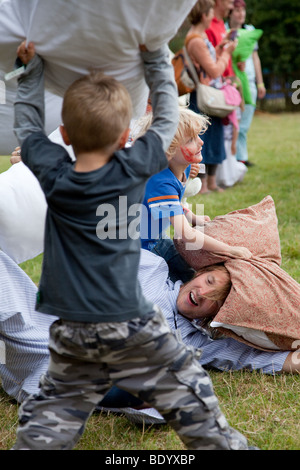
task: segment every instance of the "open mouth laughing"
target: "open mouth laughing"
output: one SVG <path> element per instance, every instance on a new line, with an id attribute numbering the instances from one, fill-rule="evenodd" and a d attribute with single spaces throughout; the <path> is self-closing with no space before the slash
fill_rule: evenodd
<path id="1" fill-rule="evenodd" d="M 194 305 L 194 306 L 198 306 L 198 304 L 196 300 L 195 296 L 193 292 L 191 292 L 190 291 L 189 296 L 190 303 Z"/>

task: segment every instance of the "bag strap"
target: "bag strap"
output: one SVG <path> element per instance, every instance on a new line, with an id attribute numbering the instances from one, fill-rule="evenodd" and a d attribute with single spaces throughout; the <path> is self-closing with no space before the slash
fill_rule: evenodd
<path id="1" fill-rule="evenodd" d="M 199 77 L 198 75 L 195 67 L 187 52 L 187 46 L 190 40 L 191 40 L 197 37 L 202 39 L 201 35 L 197 33 L 194 33 L 187 36 L 183 47 L 183 52 L 185 60 L 189 69 L 189 71 L 194 82 L 196 86 L 200 83 Z"/>
<path id="2" fill-rule="evenodd" d="M 194 65 L 190 58 L 188 54 L 185 46 L 183 46 L 183 54 L 190 72 L 193 80 L 195 83 L 195 85 L 198 85 L 200 82 L 199 78 Z"/>
<path id="3" fill-rule="evenodd" d="M 184 45 L 186 48 L 188 44 L 190 40 L 191 40 L 197 37 L 199 38 L 203 38 L 202 37 L 200 34 L 196 33 L 192 33 L 192 34 L 187 35 L 185 39 Z"/>

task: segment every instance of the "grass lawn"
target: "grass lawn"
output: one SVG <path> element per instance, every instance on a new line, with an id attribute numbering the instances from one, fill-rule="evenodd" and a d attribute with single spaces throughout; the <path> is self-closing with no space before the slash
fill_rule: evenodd
<path id="1" fill-rule="evenodd" d="M 271 115 L 263 113 L 256 113 L 249 135 L 249 159 L 256 164 L 250 168 L 242 182 L 222 193 L 196 196 L 193 202 L 205 204 L 205 213 L 212 218 L 219 215 L 257 203 L 267 195 L 272 195 L 276 205 L 282 249 L 282 268 L 300 283 L 300 213 L 299 208 L 300 186 L 300 113 Z M 256 372 L 252 373 L 246 371 L 222 373 L 211 371 L 212 380 L 223 411 L 231 425 L 247 436 L 251 444 L 265 450 L 300 450 L 300 426 L 299 422 L 300 406 L 299 401 L 300 375 L 285 375 L 267 376 Z M 121 416 L 102 414 L 93 415 L 82 438 L 76 448 L 80 450 L 130 450 L 137 449 L 160 450 L 176 450 L 183 449 L 183 445 L 172 430 L 167 426 L 136 426 Z M 17 423 L 17 407 L 0 388 L 0 449 L 9 449 L 14 442 Z M 20 265 L 36 283 L 38 282 L 42 255 L 35 259 Z M 0 157 L 0 171 L 4 171 L 9 165 L 9 157 Z"/>

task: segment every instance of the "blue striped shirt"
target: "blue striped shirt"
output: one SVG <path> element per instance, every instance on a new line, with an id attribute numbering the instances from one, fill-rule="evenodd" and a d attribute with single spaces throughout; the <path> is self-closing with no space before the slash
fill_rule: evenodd
<path id="1" fill-rule="evenodd" d="M 1 347 L 0 364 L 0 376 L 2 388 L 11 396 L 21 403 L 29 393 L 36 393 L 38 389 L 39 377 L 47 368 L 49 357 L 48 347 L 49 333 L 49 326 L 56 318 L 35 312 L 36 286 L 22 269 L 4 253 L 0 250 L 0 293 L 1 297 L 0 312 L 0 343 Z"/>
<path id="2" fill-rule="evenodd" d="M 257 370 L 261 370 L 265 373 L 272 373 L 281 371 L 289 351 L 285 352 L 266 352 L 251 347 L 232 338 L 213 340 L 204 329 L 191 322 L 178 313 L 176 302 L 177 298 L 182 282 L 178 280 L 174 285 L 168 277 L 168 267 L 164 259 L 146 250 L 142 250 L 140 263 L 139 278 L 143 292 L 147 299 L 150 300 L 161 308 L 172 330 L 180 330 L 180 335 L 184 343 L 197 349 L 201 349 L 200 363 L 204 366 L 215 368 L 221 370 L 238 370 L 242 369 Z"/>
<path id="3" fill-rule="evenodd" d="M 47 370 L 49 355 L 48 349 L 49 327 L 56 318 L 35 311 L 36 286 L 22 269 L 4 253 L 0 251 L 0 291 L 1 295 L 0 316 L 0 376 L 3 389 L 11 396 L 21 403 L 29 393 L 37 393 L 40 375 Z M 148 300 L 158 305 L 166 316 L 172 330 L 180 329 L 182 340 L 187 344 L 202 350 L 202 354 L 200 360 L 201 364 L 222 370 L 247 368 L 251 370 L 261 369 L 266 373 L 272 373 L 281 370 L 288 352 L 269 353 L 254 349 L 230 338 L 217 340 L 212 340 L 204 330 L 200 329 L 179 314 L 176 307 L 176 300 L 182 283 L 179 281 L 174 284 L 168 279 L 168 268 L 163 258 L 157 256 L 146 250 L 141 250 L 141 257 L 139 273 L 139 278 L 144 294 Z"/>

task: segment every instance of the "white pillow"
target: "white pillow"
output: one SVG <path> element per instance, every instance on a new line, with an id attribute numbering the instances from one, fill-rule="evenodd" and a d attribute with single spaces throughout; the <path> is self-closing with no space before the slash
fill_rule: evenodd
<path id="1" fill-rule="evenodd" d="M 8 82 L 3 82 L 5 87 L 5 104 L 0 104 L 0 155 L 10 155 L 16 146 L 19 145 L 14 132 L 14 103 L 16 96 L 16 80 L 12 80 Z M 61 116 L 62 98 L 53 94 L 46 90 L 45 95 L 45 132 L 48 134 L 52 132 L 55 128 L 61 124 Z M 0 72 L 0 81 L 1 79 L 1 70 Z"/>
<path id="2" fill-rule="evenodd" d="M 27 167 L 21 162 L 13 165 L 5 172 L 0 175 L 0 249 L 13 259 L 18 264 L 27 260 L 33 258 L 43 252 L 43 247 L 44 229 L 47 206 L 45 198 L 37 179 Z"/>
<path id="3" fill-rule="evenodd" d="M 62 95 L 67 87 L 76 79 L 95 67 L 123 82 L 131 95 L 135 118 L 145 113 L 149 89 L 145 83 L 139 44 L 145 44 L 152 52 L 170 41 L 197 0 L 194 0 L 86 0 L 74 0 L 70 1 L 60 0 L 8 0 L 0 4 L 0 47 L 1 51 L 0 70 L 10 72 L 13 68 L 16 50 L 22 38 L 35 42 L 37 51 L 45 61 L 46 87 L 55 94 Z"/>
<path id="4" fill-rule="evenodd" d="M 256 330 L 251 328 L 241 327 L 213 321 L 210 325 L 211 327 L 216 328 L 220 327 L 228 329 L 240 336 L 247 341 L 259 347 L 266 349 L 280 350 L 280 348 L 275 345 L 267 336 L 263 331 Z"/>

